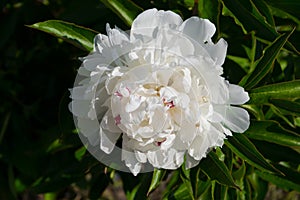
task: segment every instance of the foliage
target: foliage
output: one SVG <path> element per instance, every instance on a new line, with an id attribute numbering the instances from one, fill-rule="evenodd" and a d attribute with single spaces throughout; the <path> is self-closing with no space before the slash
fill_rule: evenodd
<path id="1" fill-rule="evenodd" d="M 0 90 L 1 94 L 0 117 L 0 199 L 15 199 L 23 197 L 33 198 L 38 194 L 42 194 L 45 199 L 59 199 L 68 195 L 72 199 L 79 196 L 92 199 L 107 198 L 114 199 L 115 193 L 105 196 L 103 192 L 109 188 L 121 188 L 128 199 L 142 199 L 159 197 L 165 199 L 264 199 L 271 183 L 283 189 L 291 195 L 299 195 L 300 189 L 300 76 L 300 3 L 296 0 L 242 0 L 238 1 L 228 0 L 195 1 L 189 0 L 160 0 L 156 1 L 104 0 L 69 1 L 65 0 L 24 1 L 1 1 L 0 25 L 2 30 L 0 34 Z M 189 170 L 182 168 L 174 171 L 156 170 L 152 173 L 141 174 L 136 177 L 130 174 L 119 172 L 108 168 L 97 161 L 83 147 L 73 124 L 72 116 L 68 109 L 69 96 L 68 89 L 71 87 L 80 63 L 77 58 L 85 55 L 92 49 L 93 37 L 97 32 L 104 32 L 106 22 L 126 30 L 136 15 L 141 11 L 153 7 L 177 12 L 185 19 L 193 15 L 207 18 L 217 25 L 217 34 L 214 39 L 225 38 L 229 45 L 227 58 L 224 66 L 224 75 L 230 82 L 242 84 L 250 94 L 251 100 L 244 106 L 251 114 L 251 127 L 243 134 L 236 134 L 228 139 L 223 147 L 212 150 L 198 166 Z M 46 32 L 56 36 L 51 37 L 33 29 Z"/>

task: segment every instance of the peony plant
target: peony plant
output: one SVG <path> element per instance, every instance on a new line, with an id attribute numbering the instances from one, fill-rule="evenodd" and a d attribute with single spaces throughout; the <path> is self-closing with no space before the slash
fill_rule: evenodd
<path id="1" fill-rule="evenodd" d="M 82 63 L 76 72 L 77 76 L 71 92 L 71 102 L 69 106 L 74 118 L 76 129 L 72 131 L 79 134 L 83 146 L 75 146 L 75 156 L 79 164 L 76 174 L 82 174 L 81 181 L 86 180 L 90 199 L 98 199 L 101 195 L 93 196 L 100 186 L 100 193 L 106 188 L 122 183 L 127 199 L 144 199 L 158 196 L 157 199 L 264 199 L 269 197 L 275 185 L 284 190 L 286 194 L 298 197 L 300 189 L 299 156 L 300 138 L 298 133 L 300 125 L 299 105 L 300 85 L 298 71 L 299 50 L 296 44 L 298 29 L 292 26 L 299 26 L 299 20 L 293 9 L 288 9 L 281 3 L 262 1 L 209 1 L 205 2 L 189 1 L 174 3 L 179 10 L 167 11 L 154 9 L 144 10 L 129 0 L 101 1 L 123 20 L 116 25 L 132 27 L 127 32 L 115 27 L 106 26 L 106 35 L 68 22 L 51 20 L 34 24 L 31 27 L 44 31 L 64 40 L 87 52 L 87 56 L 80 58 Z M 150 1 L 161 9 L 166 8 L 161 3 L 166 1 Z M 62 174 L 61 178 L 72 177 L 66 169 Z M 52 181 L 46 178 L 42 183 L 47 186 Z M 146 9 L 150 6 L 139 2 Z M 75 181 L 76 187 L 83 183 Z M 111 22 L 106 18 L 102 21 Z"/>

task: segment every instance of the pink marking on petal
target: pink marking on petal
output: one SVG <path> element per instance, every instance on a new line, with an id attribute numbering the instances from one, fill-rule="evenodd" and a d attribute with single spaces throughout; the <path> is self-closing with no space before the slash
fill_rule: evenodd
<path id="1" fill-rule="evenodd" d="M 160 141 L 156 141 L 153 143 L 157 146 L 161 146 L 162 143 L 166 141 L 166 138 L 164 138 Z"/>
<path id="2" fill-rule="evenodd" d="M 163 100 L 164 105 L 170 109 L 174 107 L 175 107 L 173 100 L 169 101 L 165 101 L 167 100 L 165 98 L 161 99 Z"/>
<path id="3" fill-rule="evenodd" d="M 118 91 L 114 93 L 114 95 L 120 97 L 120 98 L 124 96 Z"/>
<path id="4" fill-rule="evenodd" d="M 115 121 L 116 126 L 117 125 L 121 124 L 121 119 L 120 115 L 117 115 L 114 119 Z"/>

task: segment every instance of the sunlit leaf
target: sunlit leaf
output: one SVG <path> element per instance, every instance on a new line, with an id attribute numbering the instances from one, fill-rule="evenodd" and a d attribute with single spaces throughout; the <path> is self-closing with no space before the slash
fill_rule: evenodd
<path id="1" fill-rule="evenodd" d="M 42 22 L 41 22 L 28 26 L 29 27 L 48 33 L 54 36 L 62 39 L 84 50 L 91 51 L 93 48 L 93 42 L 94 38 L 97 33 L 97 32 L 87 28 L 71 23 L 63 21 L 55 20 L 50 20 Z"/>
<path id="2" fill-rule="evenodd" d="M 152 176 L 152 180 L 149 188 L 147 194 L 147 196 L 155 189 L 158 187 L 166 173 L 166 170 L 162 169 L 154 169 L 153 175 Z"/>
<path id="3" fill-rule="evenodd" d="M 252 120 L 251 125 L 247 131 L 245 133 L 248 137 L 259 140 L 261 140 L 286 146 L 295 147 L 297 146 L 300 147 L 300 136 L 295 133 L 291 131 L 287 130 L 280 126 L 280 124 L 274 121 L 253 121 Z"/>
<path id="4" fill-rule="evenodd" d="M 250 99 L 249 104 L 253 103 L 256 104 L 263 104 L 268 102 L 270 98 L 284 99 L 288 99 L 299 98 L 300 96 L 300 80 L 294 80 L 296 81 L 285 82 L 273 84 L 268 85 L 253 89 L 249 91 Z"/>
<path id="5" fill-rule="evenodd" d="M 292 33 L 292 32 L 289 34 L 284 34 L 280 36 L 271 44 L 266 48 L 264 53 L 262 57 L 258 60 L 256 65 L 254 71 L 252 72 L 243 79 L 240 83 L 242 85 L 247 89 L 250 89 L 254 87 L 270 72 L 273 67 L 274 62 L 279 52 L 286 42 Z"/>

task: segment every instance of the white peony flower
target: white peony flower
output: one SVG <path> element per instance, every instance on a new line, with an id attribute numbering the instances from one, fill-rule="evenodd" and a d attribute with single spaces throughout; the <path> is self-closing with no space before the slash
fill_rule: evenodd
<path id="1" fill-rule="evenodd" d="M 248 93 L 240 86 L 231 84 L 222 77 L 222 65 L 226 56 L 227 44 L 225 40 L 221 39 L 215 44 L 211 40 L 216 28 L 209 20 L 192 17 L 183 22 L 180 16 L 170 11 L 158 11 L 154 9 L 150 9 L 139 15 L 134 21 L 129 35 L 117 28 L 111 29 L 107 24 L 107 35 L 100 34 L 96 36 L 93 53 L 82 59 L 83 63 L 78 72 L 78 76 L 74 87 L 71 91 L 72 102 L 70 106 L 76 120 L 76 124 L 81 134 L 81 138 L 92 154 L 105 164 L 116 169 L 125 170 L 124 165 L 135 175 L 139 173 L 152 170 L 152 166 L 156 168 L 175 169 L 181 166 L 185 160 L 186 168 L 190 168 L 198 164 L 201 159 L 205 157 L 209 150 L 214 147 L 222 147 L 225 137 L 231 135 L 231 131 L 238 132 L 243 132 L 249 127 L 249 115 L 244 109 L 235 106 L 243 104 L 249 100 Z M 120 145 L 115 146 L 118 140 Z"/>

